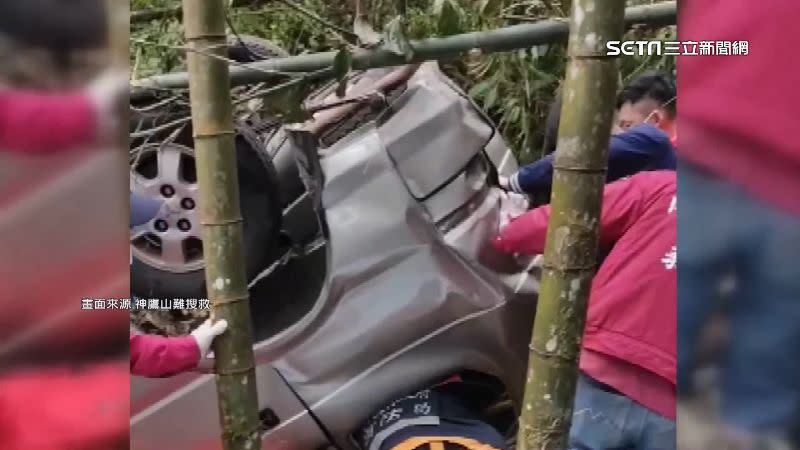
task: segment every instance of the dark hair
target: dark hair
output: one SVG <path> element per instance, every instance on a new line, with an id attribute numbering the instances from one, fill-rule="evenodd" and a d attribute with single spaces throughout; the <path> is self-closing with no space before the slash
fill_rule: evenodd
<path id="1" fill-rule="evenodd" d="M 556 95 L 549 108 L 545 123 L 543 146 L 543 151 L 544 155 L 552 153 L 556 150 L 562 103 L 562 97 L 560 92 L 556 94 Z"/>
<path id="2" fill-rule="evenodd" d="M 646 98 L 652 99 L 665 109 L 672 119 L 676 115 L 676 87 L 672 77 L 659 72 L 646 72 L 630 81 L 619 94 L 616 106 L 618 110 L 625 102 L 636 103 Z M 562 93 L 559 91 L 550 105 L 545 124 L 543 143 L 543 154 L 550 154 L 556 150 L 562 103 Z"/>
<path id="3" fill-rule="evenodd" d="M 675 118 L 677 105 L 676 92 L 676 86 L 672 77 L 666 74 L 658 72 L 646 72 L 630 81 L 619 94 L 617 102 L 617 110 L 625 103 L 633 104 L 645 99 L 652 99 L 665 109 L 671 118 Z"/>

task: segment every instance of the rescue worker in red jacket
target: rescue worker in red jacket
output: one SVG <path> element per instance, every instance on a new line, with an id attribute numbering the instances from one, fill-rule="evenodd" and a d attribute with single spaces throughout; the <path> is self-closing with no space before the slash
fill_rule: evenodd
<path id="1" fill-rule="evenodd" d="M 213 339 L 224 332 L 228 323 L 224 320 L 220 320 L 212 324 L 212 320 L 208 319 L 187 336 L 173 337 L 166 337 L 154 335 L 130 334 L 130 368 L 131 374 L 153 378 L 173 376 L 177 374 L 195 369 L 203 356 L 209 353 Z"/>
<path id="2" fill-rule="evenodd" d="M 592 282 L 580 361 L 580 369 L 569 448 L 602 450 L 616 448 L 669 450 L 676 447 L 675 407 L 676 355 L 676 173 L 672 171 L 641 172 L 605 186 L 599 231 L 601 249 L 611 249 Z M 502 253 L 535 255 L 543 253 L 550 211 L 549 205 L 528 212 L 509 223 L 493 241 L 494 247 Z"/>
<path id="3" fill-rule="evenodd" d="M 196 368 L 201 359 L 209 353 L 213 339 L 224 332 L 227 327 L 227 323 L 224 319 L 213 323 L 209 318 L 188 336 L 174 337 L 168 337 L 130 333 L 130 374 L 154 378 L 171 376 Z M 131 210 L 130 223 L 131 229 L 146 224 L 155 218 L 162 205 L 159 200 L 139 194 L 131 193 L 130 198 L 130 206 Z"/>

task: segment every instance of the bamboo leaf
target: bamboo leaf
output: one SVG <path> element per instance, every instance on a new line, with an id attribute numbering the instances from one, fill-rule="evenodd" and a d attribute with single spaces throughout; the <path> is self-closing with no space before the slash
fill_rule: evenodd
<path id="1" fill-rule="evenodd" d="M 413 49 L 407 36 L 406 27 L 406 19 L 402 16 L 398 16 L 389 22 L 386 27 L 384 41 L 384 48 L 392 53 L 403 56 L 410 62 L 413 58 Z"/>
<path id="2" fill-rule="evenodd" d="M 552 83 L 547 80 L 535 79 L 530 82 L 530 86 L 533 91 L 537 91 L 546 90 L 550 87 Z M 530 98 L 534 98 L 531 96 L 527 97 Z"/>
<path id="3" fill-rule="evenodd" d="M 478 11 L 480 15 L 485 17 L 489 16 L 493 16 L 499 12 L 503 5 L 503 0 L 480 0 Z"/>
<path id="4" fill-rule="evenodd" d="M 477 99 L 483 98 L 494 83 L 490 80 L 485 80 L 478 83 L 471 88 L 469 92 L 470 96 Z"/>
<path id="5" fill-rule="evenodd" d="M 499 90 L 496 85 L 489 90 L 484 100 L 484 104 L 483 105 L 485 110 L 490 110 L 495 104 L 498 98 Z"/>
<path id="6" fill-rule="evenodd" d="M 352 54 L 346 46 L 342 46 L 336 55 L 333 62 L 333 75 L 339 82 L 337 87 L 336 94 L 339 98 L 344 97 L 347 86 L 347 76 L 351 70 L 352 66 Z"/>
<path id="7" fill-rule="evenodd" d="M 508 119 L 508 122 L 514 123 L 518 121 L 520 117 L 521 113 L 521 107 L 517 105 L 517 106 L 512 107 L 509 111 L 507 115 Z"/>
<path id="8" fill-rule="evenodd" d="M 337 97 L 341 98 L 345 97 L 347 89 L 348 84 L 348 79 L 346 76 L 340 80 L 337 86 L 337 88 L 335 92 L 337 96 Z"/>
<path id="9" fill-rule="evenodd" d="M 334 58 L 332 69 L 333 69 L 333 76 L 338 80 L 340 80 L 346 76 L 350 71 L 352 67 L 352 54 L 346 46 L 342 46 L 339 50 Z"/>
<path id="10" fill-rule="evenodd" d="M 439 34 L 444 36 L 456 34 L 461 31 L 462 13 L 460 7 L 452 0 L 434 0 L 433 7 L 433 15 L 436 20 L 437 28 Z"/>
<path id="11" fill-rule="evenodd" d="M 268 100 L 265 102 L 273 113 L 281 117 L 282 121 L 286 123 L 300 123 L 307 120 L 312 116 L 303 107 L 303 103 L 313 90 L 313 86 L 308 81 L 302 81 L 287 88 L 267 96 Z"/>
<path id="12" fill-rule="evenodd" d="M 534 78 L 546 81 L 548 83 L 552 83 L 557 81 L 559 79 L 551 73 L 549 73 L 540 69 L 533 64 L 528 66 L 530 71 Z"/>

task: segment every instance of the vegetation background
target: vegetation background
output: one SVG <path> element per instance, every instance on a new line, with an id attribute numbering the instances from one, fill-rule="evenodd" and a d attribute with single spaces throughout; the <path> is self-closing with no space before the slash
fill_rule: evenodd
<path id="1" fill-rule="evenodd" d="M 408 25 L 407 32 L 411 39 L 449 35 L 553 18 L 563 19 L 569 15 L 569 0 L 342 0 L 255 0 L 244 7 L 231 9 L 228 16 L 229 31 L 236 34 L 257 36 L 274 42 L 292 54 L 326 51 L 340 48 L 346 39 L 331 26 L 324 26 L 301 10 L 309 12 L 340 28 L 352 30 L 357 8 L 363 18 L 378 31 L 404 10 Z M 445 71 L 486 110 L 499 126 L 504 136 L 522 163 L 542 157 L 542 128 L 549 104 L 560 86 L 566 66 L 565 42 L 516 51 L 468 57 L 443 65 Z M 174 16 L 132 24 L 130 54 L 133 79 L 184 69 L 184 60 L 180 47 L 183 43 L 181 22 Z M 628 56 L 621 59 L 621 82 L 647 70 L 661 70 L 675 74 L 675 56 Z M 638 27 L 627 32 L 626 39 L 635 40 L 651 39 L 676 40 L 676 30 L 674 26 L 661 28 Z M 181 0 L 131 0 L 131 11 L 137 11 L 176 7 Z M 627 0 L 628 6 L 657 3 L 652 0 Z"/>

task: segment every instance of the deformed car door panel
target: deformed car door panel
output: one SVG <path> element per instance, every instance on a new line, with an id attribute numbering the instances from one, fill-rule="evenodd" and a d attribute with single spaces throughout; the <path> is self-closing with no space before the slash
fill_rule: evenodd
<path id="1" fill-rule="evenodd" d="M 530 319 L 536 306 L 534 301 L 509 303 L 510 291 L 493 274 L 446 241 L 420 204 L 405 187 L 405 183 L 386 152 L 377 133 L 364 132 L 360 140 L 333 152 L 321 161 L 326 177 L 323 193 L 324 215 L 329 228 L 330 264 L 324 302 L 332 305 L 313 328 L 306 328 L 290 352 L 274 363 L 335 436 L 339 445 L 345 445 L 347 435 L 369 414 L 399 393 L 409 391 L 434 378 L 466 368 L 498 376 L 512 392 L 520 390 L 526 364 Z M 467 222 L 467 228 L 482 236 L 464 240 L 464 232 L 452 239 L 469 253 L 478 239 L 485 239 L 497 224 L 498 193 L 488 196 L 476 219 Z"/>
<path id="2" fill-rule="evenodd" d="M 392 113 L 382 120 L 378 130 L 384 145 L 411 193 L 417 199 L 424 199 L 462 171 L 477 153 L 482 151 L 494 133 L 492 126 L 474 108 L 471 102 L 461 93 L 442 81 L 444 75 L 433 62 L 422 66 L 408 82 L 407 90 L 391 105 Z"/>
<path id="3" fill-rule="evenodd" d="M 366 417 L 396 396 L 418 388 L 426 382 L 466 369 L 493 375 L 503 382 L 513 399 L 522 395 L 531 325 L 536 306 L 536 293 L 518 294 L 499 277 L 503 260 L 487 245 L 499 226 L 501 193 L 487 186 L 484 171 L 463 172 L 495 133 L 472 108 L 456 91 L 432 88 L 439 70 L 419 71 L 398 100 L 407 102 L 386 123 L 366 125 L 320 154 L 309 135 L 295 135 L 301 158 L 299 166 L 301 174 L 311 195 L 325 239 L 326 272 L 322 290 L 309 312 L 286 329 L 255 345 L 260 408 L 272 408 L 281 421 L 263 434 L 264 448 L 311 450 L 327 444 L 325 436 L 274 369 L 278 370 L 344 449 L 352 447 L 348 437 Z M 207 376 L 184 382 L 182 387 L 137 411 L 132 420 L 132 449 L 151 450 L 155 448 L 190 449 L 220 436 L 213 377 Z M 443 234 L 435 219 L 454 213 L 468 203 L 466 215 Z M 148 389 L 167 389 L 169 380 L 148 381 Z M 404 117 L 413 123 L 389 124 Z"/>

